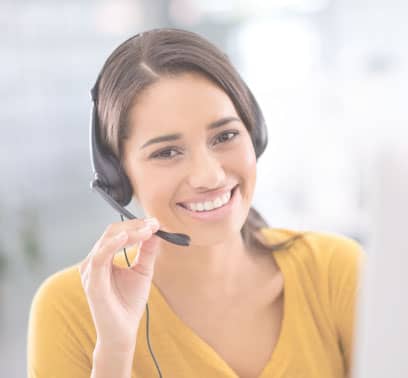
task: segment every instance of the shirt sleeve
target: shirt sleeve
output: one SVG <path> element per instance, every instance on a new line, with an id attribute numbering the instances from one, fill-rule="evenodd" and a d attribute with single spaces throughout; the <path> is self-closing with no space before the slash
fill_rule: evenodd
<path id="1" fill-rule="evenodd" d="M 64 378 L 73 377 L 80 378 L 85 377 L 89 378 L 91 373 L 91 360 L 83 341 L 87 332 L 81 332 L 81 320 L 78 311 L 78 302 L 82 302 L 78 295 L 78 289 L 75 295 L 67 289 L 67 280 L 57 274 L 44 281 L 35 294 L 31 306 L 28 327 L 27 354 L 27 373 L 29 378 L 48 378 L 55 377 Z"/>
<path id="2" fill-rule="evenodd" d="M 331 255 L 329 263 L 329 300 L 338 338 L 339 347 L 343 355 L 346 372 L 349 372 L 352 364 L 356 318 L 356 313 L 360 290 L 363 270 L 366 254 L 359 243 L 352 239 L 342 236 L 338 236 Z"/>

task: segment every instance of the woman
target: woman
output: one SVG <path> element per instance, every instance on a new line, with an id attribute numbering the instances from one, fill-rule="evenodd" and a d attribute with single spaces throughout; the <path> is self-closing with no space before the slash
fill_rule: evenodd
<path id="1" fill-rule="evenodd" d="M 256 178 L 256 162 L 266 146 L 265 127 L 261 112 L 249 90 L 224 54 L 203 38 L 191 32 L 172 29 L 156 29 L 131 38 L 118 47 L 107 60 L 94 88 L 95 109 L 99 135 L 106 152 L 119 162 L 118 169 L 124 172 L 132 195 L 149 217 L 110 224 L 83 261 L 51 276 L 41 285 L 33 300 L 30 316 L 28 342 L 28 369 L 30 377 L 238 377 L 345 377 L 350 372 L 356 297 L 360 263 L 364 254 L 356 242 L 343 236 L 318 232 L 298 233 L 292 230 L 268 227 L 251 205 Z M 159 228 L 171 232 L 182 232 L 191 238 L 189 246 L 177 246 L 154 235 Z M 130 247 L 131 265 L 126 254 L 116 254 L 125 247 Z"/>

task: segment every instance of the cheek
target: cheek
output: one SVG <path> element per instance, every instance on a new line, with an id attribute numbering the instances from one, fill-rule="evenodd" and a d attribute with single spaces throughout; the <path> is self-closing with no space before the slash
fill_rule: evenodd
<path id="1" fill-rule="evenodd" d="M 256 169 L 256 157 L 254 149 L 252 143 L 250 143 L 250 144 L 246 146 L 245 150 L 242 154 L 243 158 L 241 162 L 244 168 L 250 171 L 255 171 Z"/>
<path id="2" fill-rule="evenodd" d="M 252 193 L 253 195 L 256 179 L 256 156 L 253 148 L 251 143 L 251 148 L 247 149 L 243 159 L 241 161 L 243 173 L 244 173 L 246 178 L 248 189 L 250 193 L 250 197 L 252 198 Z"/>
<path id="3" fill-rule="evenodd" d="M 256 174 L 256 156 L 249 134 L 240 144 L 238 149 L 235 150 L 234 154 L 230 155 L 229 164 L 230 167 L 233 167 L 233 170 L 244 180 L 251 181 L 255 180 Z"/>
<path id="4" fill-rule="evenodd" d="M 148 170 L 140 169 L 135 173 L 135 177 L 137 173 L 137 177 L 144 177 L 144 179 L 139 179 L 136 183 L 136 180 L 132 179 L 133 188 L 135 188 L 134 193 L 136 199 L 143 208 L 147 215 L 160 218 L 166 208 L 165 204 L 170 203 L 172 196 L 176 189 L 175 187 L 176 181 L 174 178 L 174 172 L 172 173 L 170 169 L 156 168 L 150 166 Z"/>
<path id="5" fill-rule="evenodd" d="M 239 158 L 236 159 L 235 164 L 235 168 L 237 173 L 242 181 L 241 194 L 243 197 L 245 202 L 251 203 L 255 189 L 256 179 L 256 164 L 257 164 L 255 152 L 251 140 L 248 135 L 247 143 L 243 143 L 239 152 Z"/>

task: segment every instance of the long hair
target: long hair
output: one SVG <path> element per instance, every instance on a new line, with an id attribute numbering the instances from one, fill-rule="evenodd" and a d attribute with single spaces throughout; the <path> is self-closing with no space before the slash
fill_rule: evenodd
<path id="1" fill-rule="evenodd" d="M 174 76 L 185 73 L 194 73 L 202 75 L 220 88 L 228 95 L 245 126 L 250 134 L 255 130 L 257 120 L 250 93 L 239 74 L 231 63 L 226 54 L 204 38 L 195 33 L 183 30 L 166 28 L 148 31 L 129 39 L 123 43 L 110 55 L 101 71 L 97 86 L 98 100 L 97 109 L 99 121 L 101 142 L 119 161 L 123 168 L 123 148 L 124 140 L 130 136 L 129 116 L 132 106 L 137 103 L 138 96 L 151 85 L 159 80 L 163 76 Z M 271 245 L 266 245 L 259 232 L 263 228 L 268 227 L 267 223 L 252 206 L 241 231 L 244 242 L 248 247 L 261 247 L 261 249 L 273 250 L 284 249 L 301 235 L 296 235 L 282 243 Z"/>

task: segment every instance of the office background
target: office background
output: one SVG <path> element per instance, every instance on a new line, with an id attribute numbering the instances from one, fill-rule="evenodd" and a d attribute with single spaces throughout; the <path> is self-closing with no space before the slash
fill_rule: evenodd
<path id="1" fill-rule="evenodd" d="M 272 226 L 338 232 L 359 240 L 368 250 L 381 215 L 373 210 L 373 204 L 388 200 L 384 191 L 372 191 L 386 179 L 399 186 L 406 177 L 408 126 L 407 96 L 408 73 L 407 24 L 408 4 L 401 0 L 209 0 L 93 0 L 49 1 L 0 0 L 0 174 L 0 375 L 4 377 L 23 377 L 26 370 L 26 336 L 28 315 L 31 299 L 41 282 L 51 274 L 83 259 L 106 226 L 120 218 L 89 187 L 91 172 L 88 145 L 88 128 L 90 105 L 89 91 L 105 59 L 119 43 L 133 34 L 149 28 L 166 26 L 183 28 L 200 33 L 226 51 L 258 99 L 268 124 L 269 146 L 259 162 L 258 179 L 254 204 Z M 395 204 L 405 200 L 401 191 L 392 198 Z"/>

